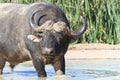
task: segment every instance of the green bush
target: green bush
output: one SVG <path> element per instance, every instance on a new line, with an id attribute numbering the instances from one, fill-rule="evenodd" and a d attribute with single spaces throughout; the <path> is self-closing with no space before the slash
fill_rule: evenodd
<path id="1" fill-rule="evenodd" d="M 77 29 L 81 25 L 80 20 L 80 15 L 86 16 L 85 17 L 87 21 L 88 27 L 88 28 L 86 32 L 77 40 L 74 42 L 77 43 L 81 42 L 86 43 L 101 43 L 116 44 L 120 43 L 120 0 L 0 0 L 0 2 L 13 2 L 29 4 L 29 3 L 38 2 L 42 1 L 51 3 L 56 5 L 60 7 L 65 13 L 71 25 L 72 29 Z"/>

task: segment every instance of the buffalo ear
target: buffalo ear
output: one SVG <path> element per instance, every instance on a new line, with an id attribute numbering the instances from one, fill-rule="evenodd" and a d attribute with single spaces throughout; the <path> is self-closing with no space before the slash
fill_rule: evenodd
<path id="1" fill-rule="evenodd" d="M 38 35 L 28 35 L 27 37 L 28 39 L 33 41 L 34 42 L 40 42 L 42 40 L 42 36 Z"/>

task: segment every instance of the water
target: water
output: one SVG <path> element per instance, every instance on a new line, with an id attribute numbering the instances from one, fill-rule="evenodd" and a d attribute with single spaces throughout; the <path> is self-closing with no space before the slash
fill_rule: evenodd
<path id="1" fill-rule="evenodd" d="M 26 63 L 22 64 L 19 65 L 15 68 L 13 73 L 10 73 L 10 69 L 7 65 L 4 69 L 4 73 L 1 77 L 0 75 L 0 80 L 120 80 L 120 60 L 66 60 L 66 75 L 59 76 L 55 76 L 55 73 L 53 67 L 51 65 L 47 65 L 46 68 L 47 73 L 48 77 L 44 78 L 37 78 L 37 75 L 35 70 L 31 63 L 27 64 Z"/>

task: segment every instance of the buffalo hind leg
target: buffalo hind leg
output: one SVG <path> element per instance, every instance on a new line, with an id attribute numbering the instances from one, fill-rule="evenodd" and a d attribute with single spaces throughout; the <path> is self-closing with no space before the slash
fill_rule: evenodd
<path id="1" fill-rule="evenodd" d="M 0 74 L 4 73 L 3 72 L 3 69 L 5 65 L 5 61 L 4 61 L 0 59 Z"/>
<path id="2" fill-rule="evenodd" d="M 10 63 L 10 65 L 9 65 L 11 69 L 11 72 L 13 72 L 14 68 L 16 65 Z"/>
<path id="3" fill-rule="evenodd" d="M 55 70 L 56 74 L 57 75 L 61 75 L 65 74 L 65 62 L 64 55 L 60 60 L 56 61 L 54 61 L 56 62 L 52 64 Z"/>

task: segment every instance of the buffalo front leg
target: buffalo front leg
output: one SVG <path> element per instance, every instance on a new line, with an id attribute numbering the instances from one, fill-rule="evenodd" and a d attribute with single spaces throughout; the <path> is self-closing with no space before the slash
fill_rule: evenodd
<path id="1" fill-rule="evenodd" d="M 62 58 L 56 61 L 52 64 L 55 70 L 56 74 L 57 75 L 61 75 L 65 74 L 65 62 L 64 55 Z"/>
<path id="2" fill-rule="evenodd" d="M 46 77 L 45 66 L 42 60 L 38 58 L 34 58 L 33 60 L 33 64 L 38 74 L 38 77 Z"/>
<path id="3" fill-rule="evenodd" d="M 3 69 L 5 65 L 5 61 L 4 61 L 0 59 L 0 74 L 4 73 L 3 72 Z"/>

